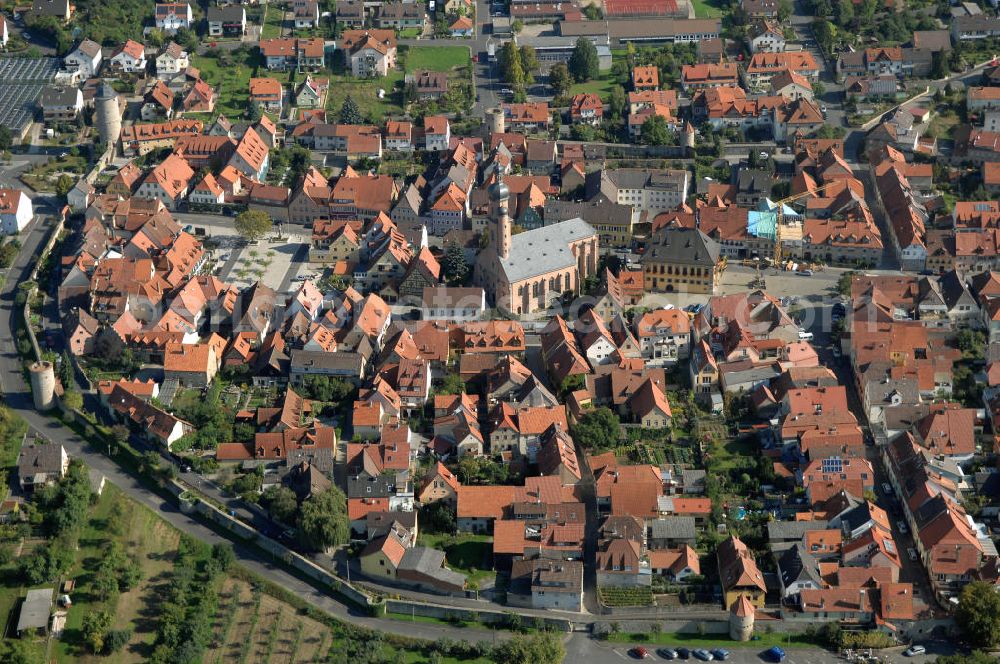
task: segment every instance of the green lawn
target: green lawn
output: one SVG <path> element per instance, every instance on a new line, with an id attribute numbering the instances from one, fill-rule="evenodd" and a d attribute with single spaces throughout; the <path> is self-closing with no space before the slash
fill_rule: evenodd
<path id="1" fill-rule="evenodd" d="M 734 439 L 726 440 L 720 445 L 712 445 L 711 452 L 722 469 L 730 469 L 736 466 L 737 459 L 740 457 L 746 457 L 751 458 L 755 457 L 757 450 L 757 446 L 752 437 L 747 437 L 738 440 Z"/>
<path id="2" fill-rule="evenodd" d="M 595 93 L 599 95 L 603 101 L 607 101 L 611 89 L 615 87 L 616 83 L 608 74 L 604 74 L 601 78 L 582 83 L 576 83 L 570 87 L 568 94 L 571 97 L 577 94 L 586 93 Z"/>
<path id="3" fill-rule="evenodd" d="M 276 38 L 281 37 L 282 32 L 284 11 L 279 5 L 265 5 L 265 10 L 264 22 L 262 28 L 261 38 Z"/>
<path id="4" fill-rule="evenodd" d="M 718 17 L 722 15 L 721 0 L 692 0 L 697 18 L 705 18 Z"/>
<path id="5" fill-rule="evenodd" d="M 409 28 L 401 30 L 400 29 L 399 36 L 400 39 L 413 39 L 421 36 L 423 32 L 421 28 Z"/>
<path id="6" fill-rule="evenodd" d="M 462 46 L 416 46 L 408 48 L 405 58 L 407 74 L 416 70 L 425 70 L 447 72 L 454 68 L 467 65 L 470 60 L 470 52 L 468 47 Z"/>
<path id="7" fill-rule="evenodd" d="M 803 634 L 755 633 L 755 640 L 744 642 L 733 641 L 729 639 L 728 634 L 708 635 L 662 632 L 658 634 L 634 633 L 622 632 L 608 635 L 608 640 L 614 642 L 638 643 L 654 645 L 684 646 L 690 648 L 753 648 L 762 650 L 775 646 L 787 647 L 792 646 L 816 646 L 817 642 Z"/>
<path id="8" fill-rule="evenodd" d="M 215 115 L 223 114 L 235 119 L 242 118 L 248 109 L 249 91 L 249 82 L 260 61 L 256 52 L 242 59 L 234 55 L 232 63 L 221 63 L 215 58 L 197 55 L 191 55 L 191 64 L 200 70 L 202 78 L 216 89 L 217 97 Z"/>
<path id="9" fill-rule="evenodd" d="M 330 76 L 330 85 L 326 108 L 335 114 L 329 118 L 331 122 L 336 122 L 336 117 L 346 97 L 350 95 L 357 104 L 363 116 L 373 122 L 381 122 L 386 115 L 398 115 L 404 111 L 399 104 L 401 91 L 395 89 L 396 85 L 402 83 L 403 73 L 399 71 L 391 71 L 387 77 L 376 79 L 356 79 L 345 76 Z M 378 98 L 378 89 L 386 90 L 383 100 Z"/>
<path id="10" fill-rule="evenodd" d="M 482 584 L 484 580 L 495 578 L 495 572 L 491 569 L 482 569 L 491 565 L 493 540 L 489 535 L 460 534 L 456 536 L 437 534 L 430 535 L 421 533 L 418 537 L 418 544 L 445 551 L 448 566 L 454 570 L 465 574 L 470 582 Z"/>

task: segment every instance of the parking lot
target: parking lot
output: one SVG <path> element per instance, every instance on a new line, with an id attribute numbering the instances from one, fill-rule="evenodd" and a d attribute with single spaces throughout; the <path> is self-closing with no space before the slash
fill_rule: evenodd
<path id="1" fill-rule="evenodd" d="M 639 660 L 629 652 L 636 644 L 620 644 L 582 638 L 574 636 L 567 644 L 567 662 L 587 662 L 587 664 L 608 664 Z M 850 661 L 860 662 L 864 659 L 856 657 L 852 660 L 820 648 L 789 647 L 784 649 L 786 655 L 783 661 L 787 664 L 829 664 L 842 663 Z M 927 654 L 908 657 L 903 655 L 904 647 L 896 648 L 882 655 L 878 662 L 898 664 L 930 664 L 940 655 L 953 654 L 954 648 L 946 642 L 928 642 L 926 646 Z M 725 661 L 737 664 L 761 664 L 772 661 L 767 655 L 767 648 L 757 648 L 747 644 L 733 646 L 727 643 L 725 647 L 730 655 Z M 645 646 L 649 655 L 645 661 L 652 662 L 668 661 L 657 654 L 655 646 Z M 696 663 L 701 661 L 692 656 L 686 661 Z M 724 644 L 720 641 L 720 648 Z"/>

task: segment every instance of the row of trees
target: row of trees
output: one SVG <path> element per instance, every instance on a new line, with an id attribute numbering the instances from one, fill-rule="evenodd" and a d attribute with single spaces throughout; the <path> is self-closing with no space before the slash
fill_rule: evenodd
<path id="1" fill-rule="evenodd" d="M 153 652 L 148 660 L 154 664 L 200 661 L 212 636 L 213 622 L 210 618 L 215 615 L 218 598 L 216 588 L 218 581 L 234 562 L 235 557 L 229 544 L 220 544 L 210 547 L 183 534 L 180 541 L 172 575 L 159 611 L 159 621 Z"/>

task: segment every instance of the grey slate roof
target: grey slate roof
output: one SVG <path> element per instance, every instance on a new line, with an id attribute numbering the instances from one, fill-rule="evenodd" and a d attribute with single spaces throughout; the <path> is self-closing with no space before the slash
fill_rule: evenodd
<path id="1" fill-rule="evenodd" d="M 800 540 L 806 532 L 828 529 L 828 521 L 824 520 L 816 520 L 812 521 L 772 521 L 767 524 L 768 538 L 770 543 Z"/>
<path id="2" fill-rule="evenodd" d="M 62 445 L 53 443 L 33 444 L 22 447 L 17 463 L 20 476 L 33 476 L 40 473 L 52 475 L 60 475 L 62 470 Z"/>
<path id="3" fill-rule="evenodd" d="M 240 5 L 232 5 L 225 7 L 209 7 L 207 11 L 207 20 L 210 22 L 220 22 L 233 23 L 242 21 L 244 18 L 244 8 Z"/>
<path id="4" fill-rule="evenodd" d="M 419 546 L 406 549 L 397 570 L 415 571 L 449 585 L 461 588 L 465 583 L 465 576 L 459 573 L 443 567 L 445 556 L 444 552 L 430 547 Z"/>
<path id="5" fill-rule="evenodd" d="M 563 201 L 553 198 L 547 199 L 544 206 L 544 217 L 547 224 L 551 224 L 575 218 L 580 218 L 592 224 L 599 224 L 627 225 L 631 223 L 632 213 L 632 207 L 608 200 L 604 195 L 599 195 L 595 198 L 586 202 Z"/>
<path id="6" fill-rule="evenodd" d="M 646 254 L 647 258 L 653 262 L 665 262 L 698 263 L 713 267 L 718 261 L 720 250 L 719 244 L 698 229 L 668 227 L 659 230 L 653 236 Z"/>
<path id="7" fill-rule="evenodd" d="M 811 582 L 818 587 L 822 587 L 823 583 L 818 570 L 818 563 L 815 557 L 807 551 L 804 545 L 799 543 L 789 548 L 777 558 L 777 566 L 782 582 L 785 587 L 797 582 Z"/>
<path id="8" fill-rule="evenodd" d="M 387 498 L 395 494 L 396 481 L 394 475 L 387 473 L 375 477 L 363 472 L 348 477 L 348 485 L 347 498 Z"/>
<path id="9" fill-rule="evenodd" d="M 513 283 L 551 272 L 574 268 L 578 262 L 569 247 L 569 243 L 596 235 L 595 230 L 582 219 L 577 218 L 520 233 L 512 236 L 510 253 L 507 259 L 497 258 L 509 281 Z"/>
<path id="10" fill-rule="evenodd" d="M 66 107 L 75 105 L 80 91 L 74 87 L 47 86 L 42 92 L 39 98 L 39 105 L 43 108 L 62 107 Z"/>
<path id="11" fill-rule="evenodd" d="M 696 539 L 696 529 L 694 517 L 680 516 L 673 516 L 671 517 L 664 517 L 653 520 L 647 522 L 648 536 L 651 539 Z"/>

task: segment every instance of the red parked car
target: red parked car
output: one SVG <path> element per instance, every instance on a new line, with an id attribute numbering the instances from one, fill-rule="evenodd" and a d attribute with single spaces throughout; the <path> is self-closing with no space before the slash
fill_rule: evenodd
<path id="1" fill-rule="evenodd" d="M 640 646 L 636 646 L 629 650 L 629 655 L 636 659 L 644 659 L 650 657 L 649 652 L 645 648 Z"/>

